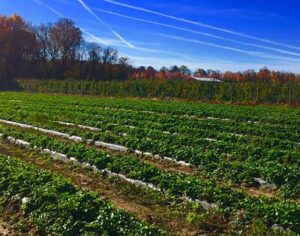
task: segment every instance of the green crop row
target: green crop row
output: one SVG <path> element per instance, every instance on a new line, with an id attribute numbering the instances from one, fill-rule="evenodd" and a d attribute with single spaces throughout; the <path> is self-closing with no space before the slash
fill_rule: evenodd
<path id="1" fill-rule="evenodd" d="M 274 123 L 258 123 L 238 122 L 238 117 L 225 121 L 221 120 L 203 119 L 205 120 L 193 119 L 189 119 L 186 117 L 180 117 L 170 114 L 163 115 L 150 113 L 144 113 L 138 110 L 129 111 L 120 109 L 119 110 L 100 108 L 95 104 L 92 108 L 86 104 L 78 105 L 74 106 L 62 103 L 60 103 L 58 107 L 56 103 L 37 104 L 33 102 L 29 103 L 11 102 L 13 103 L 4 103 L 5 105 L 1 108 L 4 113 L 9 107 L 13 110 L 20 112 L 20 115 L 26 115 L 21 112 L 35 112 L 40 114 L 51 111 L 51 116 L 55 115 L 57 117 L 64 117 L 68 116 L 70 118 L 77 113 L 91 117 L 96 116 L 98 120 L 102 119 L 106 120 L 109 118 L 117 121 L 122 120 L 129 123 L 131 125 L 140 123 L 140 126 L 146 126 L 157 127 L 157 129 L 163 128 L 161 129 L 167 128 L 167 130 L 173 127 L 186 128 L 196 128 L 196 130 L 203 129 L 213 130 L 217 132 L 232 133 L 236 133 L 246 135 L 253 135 L 268 138 L 276 138 L 280 140 L 287 140 L 287 136 L 289 141 L 298 141 L 300 138 L 299 133 L 294 131 L 299 131 L 299 125 L 276 125 Z M 160 127 L 161 123 L 165 126 Z M 187 133 L 191 133 L 189 129 Z"/>
<path id="2" fill-rule="evenodd" d="M 254 178 L 260 177 L 278 186 L 281 196 L 298 198 L 300 194 L 300 176 L 299 169 L 300 159 L 299 148 L 288 142 L 282 141 L 275 139 L 267 139 L 253 138 L 244 143 L 246 137 L 237 137 L 220 133 L 218 134 L 209 131 L 205 132 L 218 139 L 212 142 L 201 136 L 177 135 L 172 135 L 161 132 L 145 127 L 140 127 L 132 128 L 113 125 L 109 124 L 98 126 L 101 130 L 94 132 L 82 130 L 77 127 L 64 127 L 52 121 L 50 113 L 49 115 L 50 121 L 47 120 L 35 121 L 33 112 L 28 112 L 25 121 L 35 125 L 68 133 L 72 135 L 78 135 L 87 139 L 92 139 L 95 141 L 101 141 L 123 145 L 130 149 L 143 151 L 170 157 L 188 162 L 199 167 L 202 173 L 206 173 L 209 176 L 213 175 L 219 178 L 224 178 L 235 183 L 245 183 L 249 185 L 256 185 Z M 14 113 L 2 114 L 4 118 L 18 121 L 22 120 Z M 81 117 L 81 112 L 73 116 L 75 122 L 80 124 L 80 120 L 84 120 L 85 116 Z M 84 123 L 87 125 L 94 125 L 97 119 L 92 118 Z M 126 135 L 122 135 L 125 131 Z"/>
<path id="3" fill-rule="evenodd" d="M 4 156 L 0 156 L 0 206 L 2 209 L 10 205 L 14 204 L 14 209 L 18 209 L 42 235 L 142 235 L 164 235 L 165 233 L 157 228 L 137 221 L 134 217 L 129 214 L 119 210 L 113 209 L 111 205 L 97 197 L 95 193 L 84 191 L 74 187 L 69 181 L 48 171 L 39 169 L 33 166 Z"/>
<path id="4" fill-rule="evenodd" d="M 248 120 L 263 122 L 268 122 L 272 124 L 294 124 L 299 127 L 300 123 L 298 118 L 300 115 L 300 110 L 291 108 L 277 106 L 236 106 L 220 104 L 210 104 L 194 102 L 190 102 L 184 103 L 185 102 L 163 101 L 141 100 L 97 98 L 74 96 L 57 96 L 41 94 L 15 93 L 0 93 L 0 100 L 6 103 L 15 100 L 25 102 L 33 102 L 37 104 L 60 104 L 74 106 L 84 106 L 92 108 L 99 107 L 97 108 L 110 107 L 115 108 L 130 109 L 138 111 L 143 111 L 143 110 L 161 113 L 167 113 L 171 115 L 187 115 L 203 117 L 214 117 L 230 119 L 238 121 L 250 121 Z"/>
<path id="5" fill-rule="evenodd" d="M 242 192 L 237 192 L 232 190 L 228 187 L 223 187 L 212 181 L 201 179 L 197 177 L 181 174 L 172 173 L 158 169 L 151 164 L 147 164 L 136 158 L 116 155 L 112 156 L 107 152 L 85 147 L 81 144 L 72 144 L 68 142 L 60 141 L 50 137 L 33 133 L 21 131 L 14 129 L 8 129 L 2 128 L 1 131 L 5 136 L 10 135 L 17 138 L 23 139 L 29 142 L 34 146 L 46 148 L 63 153 L 69 156 L 75 157 L 82 162 L 87 162 L 95 166 L 99 169 L 108 169 L 116 173 L 120 173 L 132 178 L 151 183 L 172 195 L 181 197 L 186 196 L 192 199 L 206 200 L 208 202 L 217 204 L 221 211 L 228 217 L 232 216 L 238 211 L 243 212 L 243 218 L 250 221 L 254 218 L 260 218 L 264 219 L 267 225 L 271 226 L 277 224 L 290 229 L 296 232 L 300 232 L 300 226 L 299 222 L 300 212 L 300 205 L 282 200 L 269 199 L 264 197 L 251 197 Z"/>

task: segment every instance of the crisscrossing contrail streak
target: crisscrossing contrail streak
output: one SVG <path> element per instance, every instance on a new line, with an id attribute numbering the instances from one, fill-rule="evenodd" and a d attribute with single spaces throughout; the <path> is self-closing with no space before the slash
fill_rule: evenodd
<path id="1" fill-rule="evenodd" d="M 78 0 L 78 1 L 87 12 L 88 12 L 95 18 L 103 25 L 108 29 L 118 38 L 125 44 L 129 47 L 131 48 L 135 48 L 135 46 L 130 43 L 126 40 L 113 29 L 103 21 L 100 17 L 95 14 L 87 4 L 82 1 L 84 0 Z"/>
<path id="2" fill-rule="evenodd" d="M 144 19 L 127 15 L 118 13 L 116 12 L 105 10 L 100 8 L 96 8 L 96 10 L 104 13 L 136 21 L 154 25 L 156 25 L 181 31 L 194 34 L 201 35 L 208 37 L 225 41 L 253 47 L 264 49 L 272 51 L 279 53 L 291 55 L 300 57 L 300 53 L 284 50 L 273 47 L 261 45 L 256 43 L 248 43 L 233 39 L 231 39 L 217 35 L 200 31 L 195 30 L 170 24 L 162 23 L 157 21 L 149 20 Z"/>
<path id="3" fill-rule="evenodd" d="M 293 46 L 291 45 L 285 44 L 267 39 L 257 37 L 242 33 L 224 28 L 218 27 L 211 25 L 182 18 L 166 14 L 148 9 L 128 4 L 123 3 L 113 0 L 103 0 L 103 1 L 116 5 L 136 10 L 156 15 L 171 19 L 182 22 L 190 24 L 195 25 L 214 30 L 221 32 L 230 34 L 262 42 L 274 45 L 281 46 L 298 50 L 300 50 L 300 47 Z"/>
<path id="4" fill-rule="evenodd" d="M 52 12 L 60 17 L 65 18 L 65 16 L 61 13 L 55 9 L 48 5 L 44 3 L 39 0 L 31 0 L 34 2 L 46 8 Z M 80 28 L 82 31 L 98 42 L 99 42 L 105 45 L 109 45 L 107 44 L 109 43 L 104 40 L 100 38 L 89 32 L 83 28 Z"/>

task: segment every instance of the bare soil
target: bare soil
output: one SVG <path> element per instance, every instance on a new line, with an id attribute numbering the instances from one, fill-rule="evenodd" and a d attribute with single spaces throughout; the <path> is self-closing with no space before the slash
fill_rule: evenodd
<path id="1" fill-rule="evenodd" d="M 0 235 L 3 236 L 13 236 L 20 235 L 14 231 L 13 227 L 8 224 L 5 222 L 1 220 L 1 217 L 0 220 Z"/>

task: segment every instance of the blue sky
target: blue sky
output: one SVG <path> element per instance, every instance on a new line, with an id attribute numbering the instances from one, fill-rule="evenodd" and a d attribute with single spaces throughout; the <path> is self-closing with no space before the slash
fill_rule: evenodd
<path id="1" fill-rule="evenodd" d="M 89 41 L 95 41 L 104 46 L 112 46 L 118 49 L 121 55 L 128 56 L 135 66 L 150 65 L 159 68 L 163 66 L 180 65 L 187 65 L 193 70 L 197 68 L 227 70 L 243 70 L 251 68 L 256 69 L 266 66 L 272 69 L 284 71 L 300 72 L 300 16 L 299 12 L 300 2 L 295 0 L 250 0 L 151 0 L 145 1 L 123 0 L 0 0 L 0 14 L 8 14 L 17 13 L 34 24 L 53 22 L 62 16 L 72 19 L 83 30 L 85 39 Z"/>

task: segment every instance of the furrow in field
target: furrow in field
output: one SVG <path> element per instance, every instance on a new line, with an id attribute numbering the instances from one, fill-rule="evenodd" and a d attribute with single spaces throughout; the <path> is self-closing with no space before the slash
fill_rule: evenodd
<path id="1" fill-rule="evenodd" d="M 128 148 L 124 146 L 108 143 L 100 141 L 93 142 L 93 140 L 85 140 L 81 137 L 67 134 L 62 132 L 41 128 L 31 125 L 0 119 L 0 122 L 4 124 L 10 125 L 27 129 L 31 129 L 47 134 L 49 134 L 63 138 L 64 138 L 78 142 L 82 142 L 87 141 L 87 142 L 92 143 L 96 146 L 98 146 L 110 149 L 114 151 L 128 152 Z M 173 158 L 167 157 L 163 157 L 148 152 L 144 152 L 139 150 L 134 150 L 135 153 L 139 155 L 143 155 L 157 159 L 171 161 L 179 165 L 188 166 L 192 165 L 191 164 L 184 161 L 178 161 Z"/>
<path id="2" fill-rule="evenodd" d="M 101 131 L 101 129 L 94 127 L 84 125 L 76 124 L 68 122 L 62 121 L 53 121 L 56 123 L 67 126 L 76 127 L 80 129 L 92 131 L 98 132 L 96 131 Z M 171 133 L 167 131 L 160 131 L 164 134 L 171 135 L 180 136 L 180 133 Z M 211 142 L 215 142 L 219 141 L 219 140 L 212 138 L 205 138 L 203 139 Z M 139 127 L 129 126 L 125 126 L 133 129 L 137 129 Z M 129 133 L 120 133 L 120 135 L 125 136 L 129 135 L 127 134 Z M 236 136 L 242 136 L 244 135 L 235 134 L 231 133 L 231 135 Z M 114 125 L 118 126 L 120 124 L 114 123 Z"/>
<path id="3" fill-rule="evenodd" d="M 218 136 L 218 138 L 210 137 L 208 137 L 208 140 L 218 139 L 216 140 L 222 139 L 223 136 L 220 134 L 228 135 L 226 134 L 238 137 L 243 137 L 242 134 L 231 133 L 217 132 L 216 133 L 212 132 L 211 128 L 206 128 L 206 132 L 210 132 L 213 136 Z M 197 129 L 194 129 L 188 128 L 184 133 L 185 136 L 189 137 L 193 136 L 193 137 L 197 136 Z M 160 127 L 158 127 L 155 131 L 166 134 L 170 131 L 161 131 Z M 132 126 L 121 124 L 118 125 L 125 127 L 133 128 L 133 126 Z M 182 134 L 181 129 L 183 129 L 183 127 L 181 127 L 179 132 L 174 134 L 174 135 L 178 135 Z M 247 142 L 251 140 L 251 137 L 250 140 L 248 135 L 247 138 L 245 138 L 244 142 Z M 89 120 L 90 120 L 91 116 L 86 116 L 88 117 L 83 119 L 84 121 Z M 83 128 L 87 129 L 90 127 L 88 126 L 84 124 L 80 126 L 86 126 L 81 128 Z M 89 121 L 86 123 L 90 123 L 87 125 L 89 125 L 94 123 Z M 201 132 L 205 131 L 201 128 L 202 131 Z M 142 123 L 141 126 L 143 127 Z M 125 133 L 122 134 L 126 134 L 126 131 Z M 234 140 L 231 141 L 234 142 Z M 66 120 L 65 122 L 67 123 Z M 116 125 L 118 124 L 113 124 Z M 146 126 L 147 128 L 147 123 Z M 134 127 L 137 128 L 139 127 Z M 97 127 L 96 129 L 98 129 Z M 153 127 L 152 128 L 153 130 Z"/>
<path id="4" fill-rule="evenodd" d="M 221 130 L 224 134 L 229 133 L 229 134 L 233 132 L 236 133 L 233 129 L 233 128 L 235 129 L 239 127 L 237 127 L 238 123 L 236 123 L 232 125 L 234 125 L 235 126 L 230 129 L 226 131 L 227 130 Z M 258 136 L 261 134 L 255 134 L 255 135 L 251 133 L 251 134 L 246 133 L 242 132 L 240 132 L 240 135 L 251 135 Z M 87 120 L 91 119 L 89 118 L 94 116 L 92 115 L 94 114 L 89 114 L 87 117 Z M 220 132 L 219 128 L 225 129 L 224 128 L 223 126 L 218 126 L 216 130 L 219 130 Z M 213 126 L 209 126 L 209 129 L 210 131 L 215 128 Z M 144 119 L 141 117 L 137 117 L 138 122 L 139 121 Z M 281 132 L 282 128 L 281 126 L 280 129 L 281 130 L 276 131 L 276 133 Z M 189 134 L 190 132 L 190 130 L 189 130 L 186 132 L 183 133 Z M 70 112 L 73 109 L 68 109 L 66 110 Z M 274 128 L 272 125 L 271 130 L 273 132 Z M 83 113 L 79 115 L 82 116 L 84 113 L 84 111 L 80 111 L 83 112 Z M 154 123 L 150 125 L 155 125 L 155 121 Z M 270 138 L 271 136 L 272 138 L 273 133 L 271 134 Z M 202 130 L 205 127 L 201 127 Z M 160 130 L 160 128 L 157 128 L 157 130 Z M 54 111 L 55 110 L 52 110 L 52 114 Z M 65 115 L 66 113 L 64 112 L 63 114 Z M 28 108 L 24 109 L 27 110 L 28 110 Z M 254 128 L 254 130 L 258 127 Z M 143 126 L 143 124 L 140 125 Z M 269 137 L 269 134 L 268 136 L 266 137 Z M 124 124 L 119 124 L 122 125 Z M 122 118 L 121 120 L 123 120 Z M 145 125 L 147 125 L 146 123 Z M 285 135 L 284 137 L 286 137 Z M 127 120 L 128 122 L 128 119 Z M 247 128 L 248 130 L 248 127 Z"/>
<path id="5" fill-rule="evenodd" d="M 244 134 L 234 133 L 225 133 L 219 132 L 219 137 L 221 134 L 235 136 L 240 138 L 242 137 L 246 139 L 240 140 L 233 140 L 229 142 L 233 143 L 237 143 L 243 142 L 241 143 L 246 143 L 247 139 L 250 143 L 252 140 L 252 138 L 258 139 L 261 137 L 257 136 Z M 103 130 L 98 128 L 79 124 L 76 124 L 64 121 L 53 121 L 59 124 L 74 127 L 85 130 L 93 131 L 97 132 Z M 183 132 L 178 131 L 178 133 L 172 133 L 168 131 L 162 131 L 158 129 L 153 129 L 153 127 L 152 126 L 152 131 L 162 132 L 160 133 L 179 137 L 191 137 L 191 136 L 195 137 L 196 134 L 193 134 L 193 132 L 187 132 L 181 133 Z M 140 127 L 132 126 L 125 125 L 116 123 L 110 123 L 108 124 L 113 125 L 121 127 L 127 127 L 133 129 L 140 129 Z M 203 138 L 204 140 L 212 142 L 224 142 L 220 137 L 218 138 L 214 138 L 206 137 L 208 138 Z M 122 132 L 118 134 L 122 136 L 127 136 L 129 132 Z M 293 144 L 300 145 L 300 143 L 295 143 Z M 184 145 L 185 147 L 189 147 L 189 145 Z M 192 129 L 188 130 L 191 131 Z M 193 142 L 192 145 L 194 145 Z"/>
<path id="6" fill-rule="evenodd" d="M 124 156 L 129 158 L 133 157 L 132 154 L 136 154 L 137 156 L 134 155 L 134 158 L 140 158 L 146 163 L 153 165 L 159 169 L 166 170 L 176 173 L 187 174 L 192 174 L 197 171 L 196 170 L 195 168 L 190 165 L 189 166 L 183 165 L 179 165 L 172 161 L 170 161 L 166 159 L 156 158 L 149 154 L 144 155 L 144 152 L 137 152 L 139 151 L 126 153 L 124 152 L 120 152 L 118 148 L 109 149 L 105 148 L 103 150 L 103 145 L 96 145 L 94 144 L 98 142 L 94 142 L 90 143 L 81 143 L 87 146 L 88 148 L 95 149 L 103 151 L 104 150 L 108 153 L 112 155 L 117 155 L 121 157 Z M 59 136 L 47 133 L 46 135 L 65 142 L 71 144 L 75 141 L 74 140 Z M 23 128 L 17 126 L 17 130 L 19 129 L 20 131 L 25 130 L 23 131 L 29 130 L 29 133 L 33 133 L 40 134 L 40 130 L 38 130 Z M 17 139 L 17 142 L 22 145 L 22 140 Z M 8 125 L 8 127 L 13 127 L 15 126 Z M 100 143 L 99 141 L 98 144 Z"/>
<path id="7" fill-rule="evenodd" d="M 90 114 L 89 114 L 88 119 L 94 115 Z M 65 110 L 67 111 L 71 110 L 69 109 Z M 272 126 L 272 129 L 274 129 L 274 126 Z M 52 114 L 54 111 L 55 110 L 52 110 Z M 229 133 L 233 131 L 230 131 L 228 130 Z M 138 118 L 139 121 L 141 118 Z M 65 113 L 66 112 L 62 113 L 65 114 Z M 186 133 L 189 134 L 189 132 Z M 26 110 L 28 109 L 27 107 Z M 282 126 L 281 129 L 282 131 Z M 74 109 L 74 111 L 75 111 L 75 110 Z M 153 124 L 154 124 L 154 123 L 153 122 Z M 235 124 L 236 124 L 236 123 L 235 122 Z M 120 125 L 121 125 L 121 124 L 120 123 Z M 222 127 L 223 127 L 223 126 L 222 125 Z M 236 127 L 235 126 L 235 128 L 236 128 Z M 210 127 L 210 129 L 211 129 L 211 128 Z M 226 132 L 225 131 L 225 133 L 226 133 Z"/>
<path id="8" fill-rule="evenodd" d="M 192 168 L 186 169 L 182 169 L 175 166 L 172 166 L 165 163 L 159 163 L 146 160 L 146 163 L 152 164 L 157 168 L 165 171 L 169 171 L 180 174 L 185 174 L 189 175 L 194 176 L 201 179 L 205 179 L 205 177 L 200 174 L 197 170 Z M 238 185 L 232 189 L 238 192 L 239 188 L 244 190 L 243 191 L 251 196 L 266 196 L 279 199 L 273 192 L 267 191 L 268 187 L 264 189 L 245 188 L 244 186 L 238 186 Z M 126 177 L 126 175 L 115 173 L 113 173 L 109 170 L 105 169 L 101 171 L 109 175 L 113 175 L 123 179 L 127 182 L 146 187 L 149 187 L 155 190 L 161 190 L 150 183 L 143 183 L 143 181 L 131 179 Z M 37 148 L 38 150 L 42 150 L 45 153 L 50 154 L 53 158 L 61 160 L 67 162 L 73 162 L 78 164 L 79 162 L 73 157 L 69 158 L 64 154 L 55 151 L 51 151 L 48 149 Z M 30 144 L 23 140 L 13 138 L 8 136 L 8 140 L 12 141 L 12 142 L 22 146 L 29 146 Z M 85 162 L 80 164 L 84 166 L 90 168 L 96 171 L 100 171 L 96 167 L 88 163 Z M 221 186 L 227 183 L 219 182 Z M 190 200 L 189 197 L 185 199 Z M 266 184 L 271 185 L 266 182 Z M 114 155 L 114 153 L 111 154 Z"/>
<path id="9" fill-rule="evenodd" d="M 39 235 L 69 235 L 90 234 L 94 235 L 100 232 L 107 235 L 111 234 L 126 235 L 130 235 L 137 232 L 143 232 L 147 235 L 165 235 L 164 231 L 152 225 L 142 222 L 125 212 L 111 207 L 110 203 L 103 199 L 103 197 L 97 198 L 95 194 L 72 185 L 67 178 L 57 175 L 43 168 L 38 168 L 34 165 L 13 158 L 1 155 L 0 160 L 1 170 L 0 174 L 5 181 L 5 185 L 2 184 L 3 190 L 0 194 L 2 199 L 1 206 L 6 208 L 12 205 L 13 207 L 12 211 L 16 214 L 20 214 L 37 229 Z"/>
<path id="10" fill-rule="evenodd" d="M 79 162 L 76 158 L 72 157 L 68 157 L 66 154 L 43 148 L 39 147 L 35 147 L 35 149 L 39 151 L 43 154 L 47 154 L 48 155 L 55 160 L 59 160 L 65 162 L 71 162 L 76 165 L 79 165 L 85 168 L 88 168 L 92 170 L 96 173 L 103 173 L 110 177 L 116 177 L 121 179 L 129 183 L 137 186 L 144 187 L 160 192 L 164 191 L 163 190 L 155 186 L 151 183 L 147 183 L 142 181 L 126 177 L 126 175 L 115 173 L 107 169 L 99 169 L 95 166 L 87 162 Z M 32 146 L 30 143 L 24 140 L 14 138 L 14 137 L 9 136 L 8 135 L 7 140 L 12 143 L 18 145 L 22 147 L 29 148 Z M 181 197 L 190 201 L 199 201 L 199 202 L 204 204 L 205 201 L 202 201 L 197 199 L 193 200 L 189 198 L 185 197 Z M 0 134 L 0 138 L 4 135 Z"/>
<path id="11" fill-rule="evenodd" d="M 172 235 L 199 235 L 204 233 L 197 225 L 186 223 L 185 219 L 186 215 L 193 209 L 188 210 L 186 205 L 186 210 L 181 210 L 182 214 L 178 215 L 174 215 L 173 212 L 181 208 L 182 204 L 172 203 L 173 199 L 161 198 L 163 199 L 158 199 L 156 195 L 148 191 L 145 192 L 144 190 L 129 183 L 123 182 L 124 180 L 120 179 L 119 181 L 109 178 L 102 174 L 85 168 L 79 168 L 70 162 L 50 161 L 42 157 L 42 155 L 32 152 L 28 149 L 20 149 L 7 143 L 0 142 L 0 153 L 11 156 L 17 157 L 25 161 L 33 164 L 40 168 L 51 170 L 54 173 L 64 176 L 71 180 L 74 185 L 84 189 L 96 192 L 101 199 L 108 199 L 114 207 L 132 213 L 135 217 L 148 223 L 157 225 L 166 230 Z"/>
<path id="12" fill-rule="evenodd" d="M 234 120 L 228 119 L 220 119 L 215 117 L 211 117 L 201 118 L 197 117 L 197 120 L 201 121 L 205 121 L 205 120 L 209 121 L 210 120 L 215 121 L 213 120 L 219 121 L 217 120 L 225 121 L 233 123 L 232 126 L 232 128 L 237 129 L 238 127 L 239 126 L 243 124 L 249 128 L 250 128 L 247 124 L 255 124 L 255 126 L 250 129 L 249 132 L 252 130 L 257 132 L 257 128 L 261 128 L 261 126 L 256 126 L 260 124 L 259 123 L 250 121 L 244 122 L 235 122 Z M 242 135 L 253 137 L 263 137 L 267 134 L 262 133 L 254 134 L 251 133 L 245 132 L 242 130 L 237 135 L 241 136 Z M 220 122 L 220 126 L 216 128 L 216 131 L 221 129 L 222 133 L 227 134 L 232 134 L 233 131 L 231 130 L 223 130 L 224 128 L 227 124 L 221 123 Z M 182 116 L 170 115 L 171 114 L 167 115 L 166 116 L 166 117 L 181 118 L 187 117 L 185 116 L 187 115 Z M 279 125 L 276 130 L 277 133 L 280 133 L 283 129 L 282 125 Z M 269 131 L 274 131 L 275 127 L 273 123 L 270 123 L 270 127 L 267 128 L 271 130 Z M 273 134 L 269 134 L 271 135 L 267 135 L 266 138 L 271 137 L 272 137 Z M 208 128 L 210 129 L 210 130 L 215 128 L 212 127 Z M 185 126 L 188 128 L 189 126 L 190 125 Z M 138 111 L 132 111 L 135 112 L 140 112 Z M 202 129 L 203 129 L 203 127 L 199 127 Z M 155 123 L 154 121 L 153 125 Z M 152 113 L 155 114 L 157 113 Z"/>
<path id="13" fill-rule="evenodd" d="M 39 147 L 35 147 L 35 149 L 40 151 L 42 154 L 46 154 L 53 158 L 55 160 L 59 160 L 65 162 L 71 162 L 77 165 L 79 165 L 83 167 L 92 169 L 93 171 L 97 173 L 98 172 L 103 173 L 111 177 L 113 176 L 121 179 L 134 185 L 148 188 L 160 192 L 161 190 L 150 183 L 146 183 L 142 181 L 129 178 L 124 175 L 116 173 L 113 172 L 107 169 L 103 169 L 101 170 L 96 167 L 96 166 L 92 165 L 87 162 L 79 162 L 76 158 L 72 157 L 68 157 L 66 154 L 43 148 Z M 7 139 L 10 142 L 20 146 L 28 148 L 33 145 L 28 142 L 23 140 L 17 139 L 13 138 L 15 137 L 8 136 Z M 0 134 L 1 138 L 2 134 Z"/>
<path id="14" fill-rule="evenodd" d="M 258 139 L 262 140 L 266 140 L 267 137 L 262 137 L 252 134 L 248 134 L 238 133 L 233 129 L 237 127 L 236 126 L 226 132 L 222 131 L 217 128 L 211 127 L 211 125 L 207 124 L 198 128 L 193 127 L 194 125 L 191 127 L 178 123 L 178 128 L 175 132 L 174 128 L 166 130 L 167 124 L 161 124 L 156 122 L 150 121 L 152 122 L 141 123 L 137 126 L 132 127 L 127 125 L 123 123 L 124 119 L 121 119 L 122 123 L 111 123 L 111 121 L 105 119 L 100 123 L 97 120 L 101 118 L 97 117 L 89 116 L 85 117 L 82 113 L 78 116 L 73 116 L 73 118 L 70 117 L 67 122 L 71 122 L 75 120 L 83 122 L 93 126 L 97 125 L 98 128 L 105 129 L 105 126 L 112 125 L 118 126 L 118 129 L 122 130 L 126 130 L 126 128 L 134 128 L 138 130 L 142 130 L 146 127 L 150 127 L 150 130 L 154 131 L 158 133 L 167 134 L 178 136 L 189 137 L 197 137 L 204 133 L 207 138 L 211 140 L 212 139 L 220 141 L 224 140 L 229 141 L 232 143 L 236 143 L 238 141 L 245 143 L 248 143 Z M 288 142 L 285 138 L 284 140 L 276 139 L 276 142 L 283 142 L 287 145 L 298 145 L 298 143 Z M 242 139 L 242 140 L 232 138 L 232 140 L 229 139 L 230 136 L 235 137 Z M 126 123 L 131 120 L 126 119 Z M 170 123 L 169 127 L 173 127 Z M 273 137 L 270 139 L 272 140 L 275 138 Z M 105 124 L 101 124 L 101 123 L 105 122 Z M 272 147 L 274 146 L 270 144 Z M 139 120 L 139 118 L 136 119 Z M 131 121 L 136 122 L 137 121 Z"/>
<path id="15" fill-rule="evenodd" d="M 232 119 L 226 118 L 214 117 L 210 116 L 202 117 L 191 115 L 176 115 L 168 113 L 162 112 L 157 112 L 146 110 L 137 110 L 120 108 L 104 107 L 105 110 L 116 111 L 134 112 L 138 112 L 146 114 L 153 114 L 165 116 L 168 116 L 172 115 L 173 117 L 177 117 L 190 119 L 203 120 L 217 120 L 225 122 L 230 121 L 232 121 Z M 260 124 L 258 123 L 260 122 L 249 120 L 244 123 Z"/>
<path id="16" fill-rule="evenodd" d="M 143 101 L 138 101 L 131 99 L 124 100 L 124 99 L 109 99 L 81 98 L 77 97 L 76 101 L 69 96 L 60 96 L 56 99 L 51 96 L 39 95 L 32 96 L 29 100 L 27 94 L 13 94 L 6 94 L 0 98 L 3 100 L 22 100 L 23 102 L 38 105 L 56 106 L 58 104 L 63 105 L 67 105 L 71 107 L 79 106 L 84 106 L 90 109 L 91 108 L 100 107 L 98 108 L 111 107 L 116 109 L 120 108 L 134 110 L 143 110 L 155 112 L 164 112 L 171 115 L 186 114 L 198 116 L 200 115 L 221 117 L 228 118 L 236 117 L 241 118 L 245 121 L 247 116 L 249 120 L 255 120 L 270 121 L 273 125 L 277 120 L 282 126 L 282 122 L 287 121 L 291 124 L 286 113 L 281 114 L 280 109 L 272 109 L 272 107 L 265 107 L 259 106 L 255 107 L 251 106 L 241 106 L 221 105 L 197 103 L 188 103 L 188 104 L 176 102 L 160 102 L 141 100 Z M 271 118 L 264 116 L 269 110 Z M 291 111 L 291 109 L 284 108 L 281 110 Z M 293 117 L 297 118 L 296 112 Z M 253 112 L 248 113 L 249 109 Z"/>
<path id="17" fill-rule="evenodd" d="M 84 140 L 83 138 L 76 136 L 71 136 L 68 134 L 64 133 L 60 133 L 56 131 L 52 132 L 51 130 L 41 129 L 37 127 L 33 126 L 35 130 L 58 136 L 64 138 L 66 138 L 75 141 L 83 142 Z M 96 141 L 94 145 L 104 147 L 117 151 L 122 151 L 127 152 L 128 150 L 126 147 L 102 142 Z M 260 185 L 265 186 L 275 186 L 260 178 L 256 178 L 254 175 L 255 182 L 256 180 Z M 145 152 L 144 155 L 152 157 L 159 159 L 163 159 L 165 160 L 172 161 L 172 159 L 166 158 L 161 158 L 160 156 Z M 177 161 L 174 163 L 181 165 L 186 166 L 190 165 L 188 163 L 184 162 Z M 17 123 L 9 121 L 5 123 L 12 125 L 16 125 L 20 127 L 20 123 Z M 29 125 L 25 124 L 26 125 L 22 128 L 33 128 Z M 135 151 L 136 154 L 143 154 L 143 153 L 139 151 Z M 92 140 L 88 140 L 86 141 L 92 142 Z M 21 126 L 22 127 L 22 123 Z"/>

